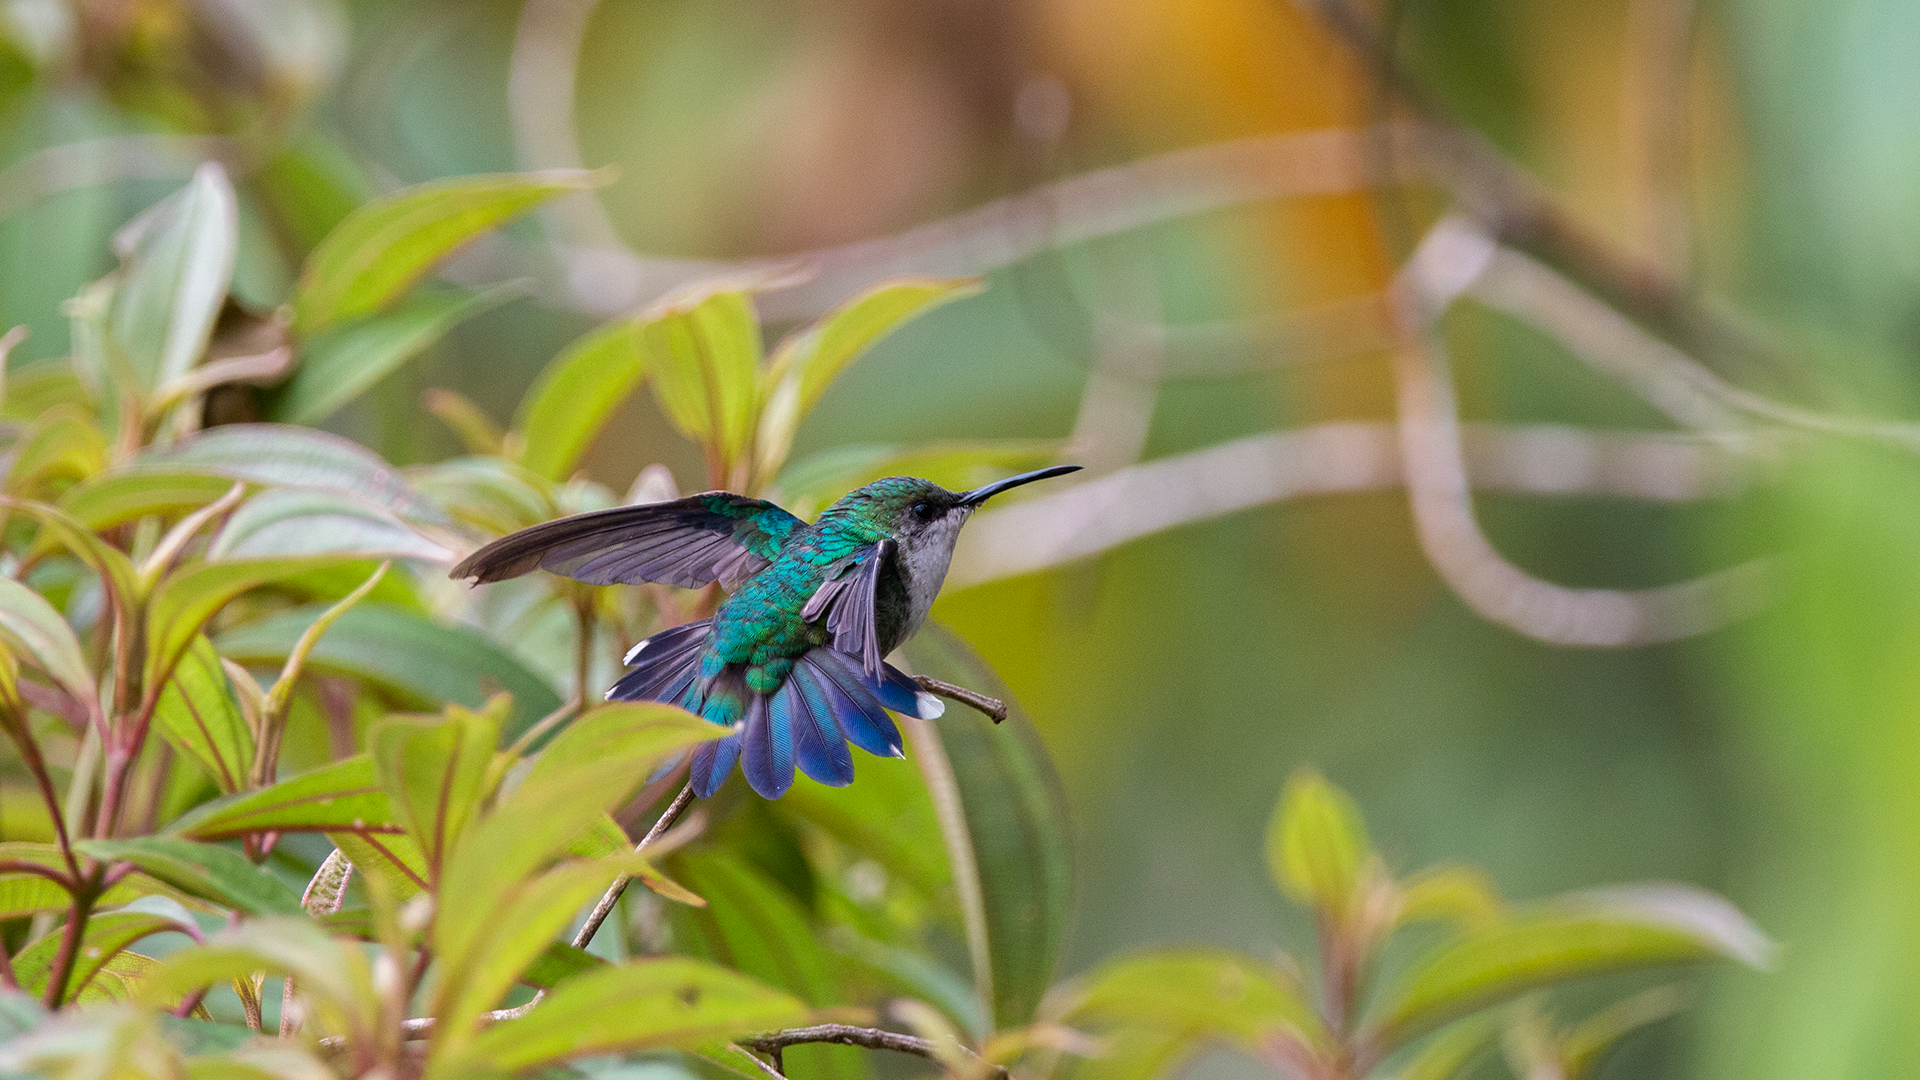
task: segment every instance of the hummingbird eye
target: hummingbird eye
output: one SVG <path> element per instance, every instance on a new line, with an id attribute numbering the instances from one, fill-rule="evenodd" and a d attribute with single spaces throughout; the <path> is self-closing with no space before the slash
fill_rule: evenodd
<path id="1" fill-rule="evenodd" d="M 910 509 L 912 516 L 917 520 L 923 522 L 930 521 L 934 515 L 934 509 L 930 503 L 922 501 L 913 504 Z"/>

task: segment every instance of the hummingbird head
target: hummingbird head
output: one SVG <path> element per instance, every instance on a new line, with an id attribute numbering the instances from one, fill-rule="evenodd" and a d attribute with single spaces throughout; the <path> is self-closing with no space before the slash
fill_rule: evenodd
<path id="1" fill-rule="evenodd" d="M 1002 491 L 1041 479 L 1077 471 L 1080 466 L 1057 466 L 1011 477 L 966 492 L 953 492 L 926 480 L 909 477 L 891 477 L 874 481 L 848 494 L 828 512 L 868 521 L 909 551 L 925 548 L 950 552 L 960 527 L 984 501 Z"/>

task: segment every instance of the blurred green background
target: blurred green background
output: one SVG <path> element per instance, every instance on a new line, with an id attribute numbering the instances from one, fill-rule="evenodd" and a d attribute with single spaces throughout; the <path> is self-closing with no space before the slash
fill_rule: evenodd
<path id="1" fill-rule="evenodd" d="M 1756 617 L 1676 643 L 1612 650 L 1547 645 L 1481 619 L 1430 568 L 1400 490 L 1313 496 L 1191 522 L 1050 570 L 949 590 L 936 611 L 995 663 L 1039 723 L 1069 788 L 1082 861 L 1068 972 L 1140 944 L 1208 940 L 1266 955 L 1304 928 L 1273 893 L 1258 855 L 1268 812 L 1287 772 L 1309 761 L 1354 793 L 1395 866 L 1474 861 L 1516 897 L 1645 877 L 1688 880 L 1725 892 L 1786 945 L 1777 972 L 1716 974 L 1699 1008 L 1636 1039 L 1606 1075 L 1809 1078 L 1920 1075 L 1920 571 L 1920 460 L 1909 450 L 1787 426 L 1792 438 L 1732 496 L 1670 505 L 1599 496 L 1478 495 L 1478 519 L 1497 550 L 1533 576 L 1589 589 L 1655 587 L 1763 554 L 1780 558 L 1769 602 Z M 61 301 L 110 268 L 109 235 L 213 153 L 275 212 L 250 218 L 237 293 L 270 308 L 306 247 L 363 194 L 444 175 L 573 164 L 618 166 L 618 181 L 470 250 L 449 272 L 466 282 L 527 278 L 527 295 L 470 321 L 330 424 L 401 462 L 437 460 L 458 444 L 419 407 L 425 388 L 452 386 L 504 417 L 543 363 L 598 320 L 660 291 L 607 249 L 682 260 L 783 256 L 889 235 L 1064 178 L 1230 140 L 1412 120 L 1308 4 L 1269 0 L 422 0 L 4 0 L 0 13 L 0 324 L 34 328 L 12 366 L 65 354 Z M 1920 6 L 1896 1 L 1406 0 L 1363 9 L 1417 95 L 1515 161 L 1602 249 L 1660 282 L 1672 304 L 1730 319 L 1772 366 L 1731 375 L 1832 415 L 1910 415 L 1920 323 Z M 1240 199 L 1066 244 L 1047 239 L 1074 204 L 1006 225 L 1036 251 L 990 273 L 988 289 L 892 336 L 835 385 L 799 438 L 798 457 L 851 444 L 994 438 L 1059 439 L 1100 474 L 1299 424 L 1395 417 L 1387 334 L 1333 334 L 1322 316 L 1377 301 L 1420 233 L 1451 201 L 1442 185 L 1386 183 L 1292 199 Z M 1444 321 L 1467 420 L 1628 431 L 1673 427 L 1621 382 L 1594 374 L 1538 328 L 1469 301 Z M 591 454 L 590 473 L 618 489 L 656 460 L 701 488 L 699 458 L 638 394 Z M 1224 1056 L 1201 1065 L 1211 1078 L 1258 1072 Z"/>

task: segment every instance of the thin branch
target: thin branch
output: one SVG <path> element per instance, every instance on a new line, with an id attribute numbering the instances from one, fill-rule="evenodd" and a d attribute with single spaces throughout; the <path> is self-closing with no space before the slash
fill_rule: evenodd
<path id="1" fill-rule="evenodd" d="M 1312 496 L 1392 490 L 1404 481 L 1395 425 L 1383 422 L 1334 422 L 1225 442 L 1197 451 L 1151 461 L 1055 492 L 982 513 L 964 531 L 946 582 L 950 590 L 1065 564 L 1158 532 L 1260 506 Z M 1559 425 L 1466 425 L 1461 425 L 1468 477 L 1474 490 L 1556 497 L 1605 496 L 1677 504 L 1736 494 L 1778 441 L 1755 437 L 1735 441 L 1680 433 L 1592 431 Z"/>
<path id="2" fill-rule="evenodd" d="M 1003 700 L 928 676 L 914 676 L 916 683 L 926 692 L 965 704 L 984 714 L 996 724 L 1003 723 L 1009 714 L 1008 706 Z"/>
<path id="3" fill-rule="evenodd" d="M 879 1029 L 840 1024 L 824 1024 L 805 1027 L 781 1030 L 737 1039 L 737 1045 L 764 1053 L 772 1053 L 795 1045 L 819 1043 L 885 1050 L 908 1054 L 937 1062 L 941 1060 L 932 1041 L 924 1038 Z M 1005 1065 L 989 1064 L 995 1075 L 1005 1080 L 1010 1074 Z"/>
<path id="4" fill-rule="evenodd" d="M 748 1062 L 759 1072 L 773 1080 L 787 1080 L 784 1074 L 784 1063 L 777 1048 L 770 1052 L 771 1062 L 762 1059 L 737 1043 L 726 1046 L 732 1053 Z"/>
<path id="5" fill-rule="evenodd" d="M 55 868 L 31 861 L 9 859 L 0 861 L 0 874 L 23 873 L 42 877 L 52 881 L 71 893 L 77 886 L 78 876 L 77 870 L 72 878 Z"/>
<path id="6" fill-rule="evenodd" d="M 1424 238 L 1397 285 L 1403 316 L 1403 340 L 1394 357 L 1403 464 L 1417 538 L 1430 562 L 1460 598 L 1483 617 L 1534 638 L 1563 645 L 1615 647 L 1669 640 L 1705 632 L 1753 610 L 1766 590 L 1767 564 L 1759 561 L 1670 586 L 1641 590 L 1571 589 L 1534 578 L 1505 560 L 1482 532 L 1474 516 L 1455 399 L 1443 346 L 1430 322 L 1475 279 L 1492 251 L 1485 237 L 1442 221 Z"/>
<path id="7" fill-rule="evenodd" d="M 610 886 L 575 936 L 572 944 L 577 948 L 586 948 L 623 893 L 631 879 L 623 875 Z M 689 781 L 680 791 L 648 832 L 633 848 L 636 854 L 646 850 L 679 819 L 694 799 L 693 785 Z"/>

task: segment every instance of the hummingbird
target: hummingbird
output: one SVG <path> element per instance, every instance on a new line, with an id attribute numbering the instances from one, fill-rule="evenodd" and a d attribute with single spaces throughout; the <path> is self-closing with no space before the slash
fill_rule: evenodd
<path id="1" fill-rule="evenodd" d="M 569 516 L 519 531 L 484 546 L 451 570 L 450 577 L 486 584 L 542 569 L 592 585 L 650 582 L 695 589 L 717 581 L 729 594 L 712 617 L 667 629 L 636 644 L 623 660 L 630 670 L 604 694 L 609 701 L 656 701 L 674 704 L 733 731 L 694 750 L 689 779 L 697 796 L 711 797 L 738 763 L 753 791 L 774 800 L 791 788 L 795 767 L 825 785 L 844 786 L 854 778 L 849 743 L 877 756 L 903 757 L 901 736 L 887 710 L 928 720 L 942 715 L 944 703 L 884 659 L 921 627 L 944 580 L 961 527 L 986 500 L 1011 488 L 1079 470 L 1065 464 L 1024 473 L 964 492 L 952 492 L 924 479 L 888 476 L 844 495 L 809 524 L 770 502 L 723 491 Z"/>

